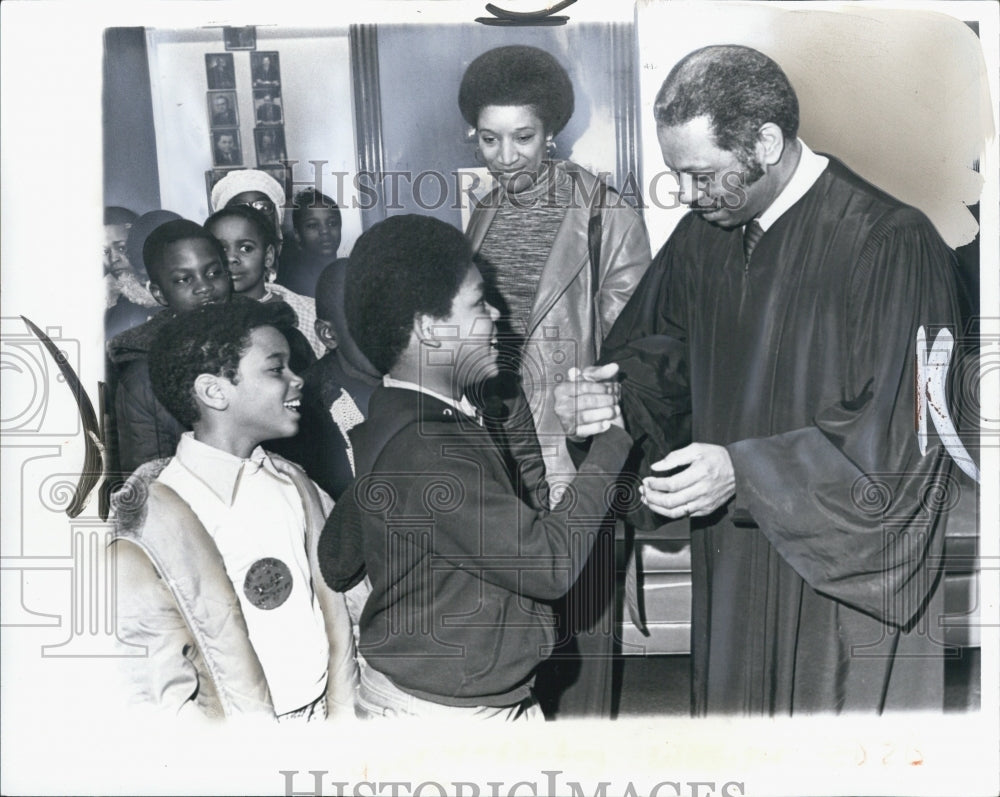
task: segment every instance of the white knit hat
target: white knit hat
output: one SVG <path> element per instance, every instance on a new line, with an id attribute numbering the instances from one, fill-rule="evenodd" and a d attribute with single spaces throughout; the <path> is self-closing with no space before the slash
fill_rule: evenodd
<path id="1" fill-rule="evenodd" d="M 221 209 L 235 196 L 246 191 L 258 191 L 267 195 L 275 205 L 279 229 L 283 222 L 284 212 L 284 206 L 286 199 L 284 190 L 279 182 L 265 172 L 251 169 L 233 170 L 220 180 L 213 188 L 211 193 L 212 213 Z"/>

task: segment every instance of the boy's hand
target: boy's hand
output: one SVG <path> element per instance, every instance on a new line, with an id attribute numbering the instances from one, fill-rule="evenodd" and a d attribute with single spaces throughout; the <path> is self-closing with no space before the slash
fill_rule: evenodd
<path id="1" fill-rule="evenodd" d="M 555 387 L 555 411 L 565 432 L 570 437 L 577 440 L 607 431 L 612 425 L 624 426 L 619 405 L 620 385 L 614 378 L 618 372 L 618 366 L 615 362 L 602 366 L 589 366 L 581 371 L 576 368 L 569 369 L 568 380 Z"/>

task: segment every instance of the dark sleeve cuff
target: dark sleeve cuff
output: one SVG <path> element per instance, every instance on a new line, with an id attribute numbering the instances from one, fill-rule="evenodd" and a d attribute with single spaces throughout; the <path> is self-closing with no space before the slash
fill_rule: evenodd
<path id="1" fill-rule="evenodd" d="M 592 437 L 577 440 L 567 437 L 566 440 L 567 449 L 575 468 L 579 469 L 589 453 L 593 439 Z"/>
<path id="2" fill-rule="evenodd" d="M 741 493 L 746 494 L 746 490 L 741 490 L 741 482 L 740 475 L 744 470 L 744 465 L 740 456 L 739 443 L 724 446 L 730 456 L 734 472 L 735 487 L 736 491 L 734 496 L 729 503 L 727 509 L 731 522 L 738 527 L 759 528 L 759 524 L 752 516 L 748 507 L 740 501 Z"/>

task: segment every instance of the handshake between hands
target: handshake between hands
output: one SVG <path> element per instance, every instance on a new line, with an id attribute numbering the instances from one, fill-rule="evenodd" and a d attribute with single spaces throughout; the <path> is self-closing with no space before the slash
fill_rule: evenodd
<path id="1" fill-rule="evenodd" d="M 725 447 L 716 445 L 693 443 L 670 453 L 650 467 L 655 473 L 674 472 L 664 476 L 649 476 L 643 479 L 640 488 L 641 500 L 650 510 L 669 518 L 708 515 L 731 499 L 735 493 L 735 477 L 731 459 Z M 568 380 L 554 387 L 555 411 L 565 432 L 571 439 L 578 440 L 605 432 L 613 426 L 624 427 L 620 404 L 621 386 L 617 379 L 619 367 L 615 362 L 604 365 L 570 369 Z"/>

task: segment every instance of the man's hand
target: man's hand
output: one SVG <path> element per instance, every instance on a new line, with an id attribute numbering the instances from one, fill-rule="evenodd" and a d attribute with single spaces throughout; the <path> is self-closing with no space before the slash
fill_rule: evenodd
<path id="1" fill-rule="evenodd" d="M 567 381 L 561 383 L 554 389 L 555 411 L 566 434 L 576 440 L 607 431 L 613 424 L 624 428 L 619 405 L 620 386 L 614 378 L 619 370 L 616 362 L 601 366 L 590 366 L 581 370 L 574 368 L 570 369 Z"/>
<path id="2" fill-rule="evenodd" d="M 688 467 L 674 475 L 662 477 L 652 476 L 644 478 L 640 493 L 643 503 L 653 511 L 670 518 L 707 515 L 728 501 L 735 493 L 735 480 L 732 462 L 727 450 L 721 446 L 698 443 L 671 452 L 668 456 L 651 466 L 653 471 L 667 471 L 684 466 Z"/>

